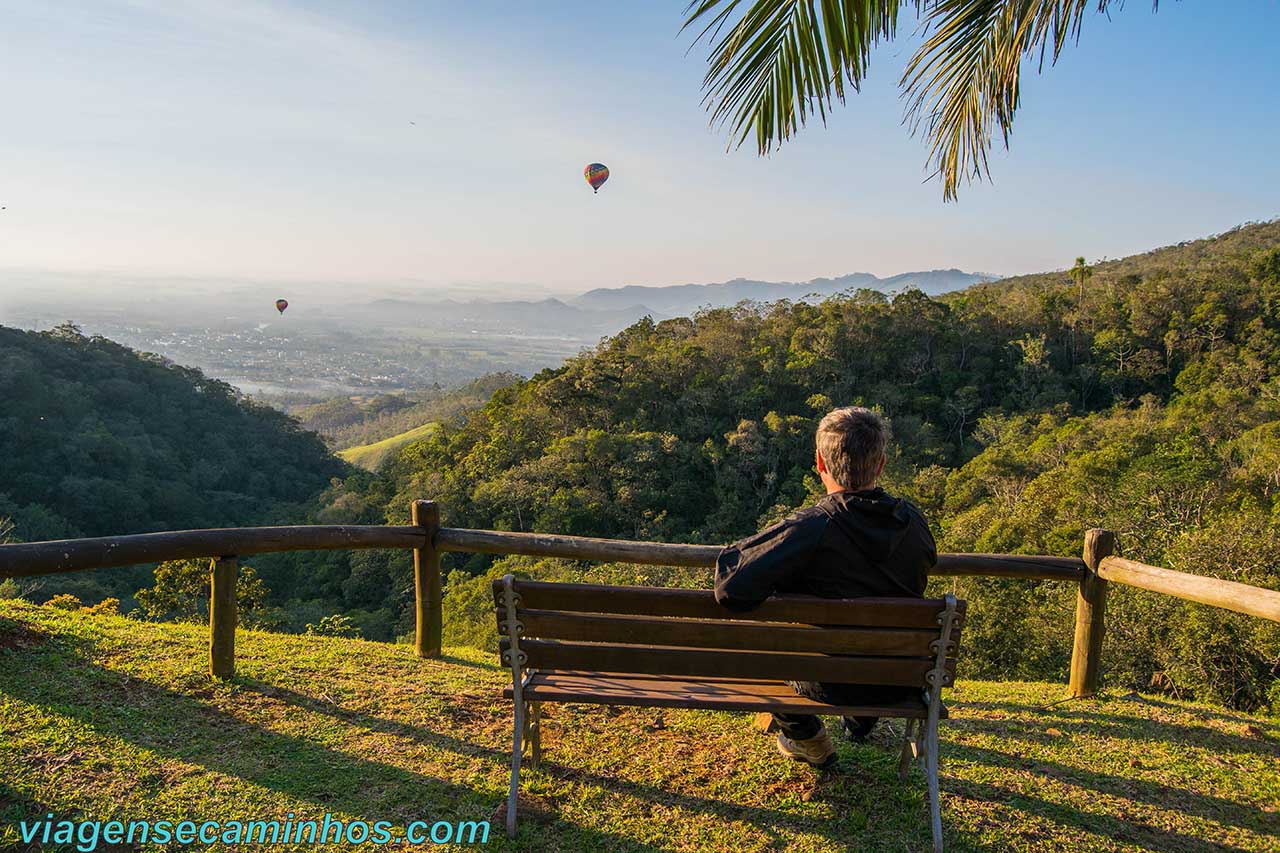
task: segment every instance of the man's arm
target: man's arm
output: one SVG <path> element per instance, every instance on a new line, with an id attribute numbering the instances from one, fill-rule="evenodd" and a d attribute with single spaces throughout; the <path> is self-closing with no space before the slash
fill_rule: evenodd
<path id="1" fill-rule="evenodd" d="M 752 536 L 724 548 L 716 561 L 715 598 L 721 605 L 733 610 L 744 611 L 758 606 L 795 572 L 810 561 L 823 536 L 828 520 L 823 513 L 803 512 Z"/>

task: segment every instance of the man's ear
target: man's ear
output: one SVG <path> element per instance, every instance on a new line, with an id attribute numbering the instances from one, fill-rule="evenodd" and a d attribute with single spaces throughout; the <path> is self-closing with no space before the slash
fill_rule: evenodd
<path id="1" fill-rule="evenodd" d="M 887 454 L 882 453 L 880 461 L 876 471 L 875 479 L 879 479 L 883 471 L 887 461 Z"/>
<path id="2" fill-rule="evenodd" d="M 820 474 L 825 474 L 829 473 L 820 452 L 815 449 L 815 456 L 817 469 Z"/>

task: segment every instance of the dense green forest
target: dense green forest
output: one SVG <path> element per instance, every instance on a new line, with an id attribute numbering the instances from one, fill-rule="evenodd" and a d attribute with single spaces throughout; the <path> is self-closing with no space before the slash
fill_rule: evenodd
<path id="1" fill-rule="evenodd" d="M 41 333 L 0 327 L 0 513 L 10 538 L 28 541 L 161 530 L 265 523 L 304 514 L 309 500 L 350 468 L 329 454 L 322 441 L 283 413 L 244 399 L 231 386 L 156 356 L 137 352 L 101 337 L 86 337 L 70 324 Z M 111 595 L 124 598 L 149 579 L 149 572 L 120 570 L 49 578 L 40 582 L 42 594 L 71 590 L 88 601 Z"/>
<path id="2" fill-rule="evenodd" d="M 885 483 L 924 508 L 945 550 L 1078 554 L 1086 527 L 1117 529 L 1124 554 L 1150 562 L 1280 589 L 1280 223 L 1271 222 L 1093 267 L 1083 287 L 1066 272 L 1017 277 L 933 300 L 914 290 L 890 297 L 866 290 L 814 304 L 742 305 L 658 323 L 643 320 L 565 365 L 499 391 L 484 408 L 399 452 L 377 475 L 356 475 L 327 492 L 323 518 L 348 521 L 405 520 L 411 498 L 438 499 L 450 525 L 715 543 L 745 535 L 808 501 L 819 487 L 812 472 L 812 436 L 818 418 L 835 404 L 878 406 L 892 421 L 896 440 Z M 1159 688 L 1248 708 L 1280 701 L 1280 633 L 1275 625 L 1129 590 L 1114 592 L 1105 670 L 1111 685 Z M 972 600 L 969 676 L 1063 678 L 1069 657 L 1074 591 L 1061 584 L 967 579 L 938 581 Z M 487 642 L 489 627 L 484 576 L 512 568 L 553 577 L 583 576 L 703 584 L 699 572 L 657 571 L 453 555 L 446 595 L 446 629 L 456 641 Z M 407 631 L 408 567 L 402 555 L 327 556 L 327 590 L 369 625 Z"/>

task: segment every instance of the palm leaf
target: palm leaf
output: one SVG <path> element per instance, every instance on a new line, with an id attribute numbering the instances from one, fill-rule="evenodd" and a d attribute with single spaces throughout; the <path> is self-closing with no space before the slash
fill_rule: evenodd
<path id="1" fill-rule="evenodd" d="M 709 67 L 703 82 L 705 99 L 714 127 L 730 127 L 731 146 L 743 144 L 754 131 L 758 151 L 763 154 L 790 137 L 815 114 L 824 121 L 835 101 L 843 102 L 847 85 L 856 91 L 864 76 L 870 50 L 881 40 L 891 38 L 895 31 L 899 0 L 730 0 L 694 0 L 687 9 L 684 28 L 701 26 L 694 44 L 705 40 L 712 46 Z"/>
<path id="2" fill-rule="evenodd" d="M 694 41 L 710 43 L 709 67 L 702 83 L 713 126 L 730 128 L 730 147 L 742 145 L 754 133 L 757 150 L 763 155 L 793 136 L 815 114 L 824 121 L 837 100 L 843 104 L 846 86 L 856 91 L 866 74 L 871 49 L 895 36 L 899 7 L 913 6 L 920 15 L 926 40 L 910 61 L 900 81 L 907 102 L 906 121 L 913 133 L 924 133 L 933 176 L 942 180 L 944 199 L 954 200 L 960 181 L 989 176 L 988 154 L 997 130 L 1007 148 L 1019 100 L 1022 63 L 1038 54 L 1041 69 L 1047 56 L 1054 63 L 1067 43 L 1078 38 L 1083 17 L 1090 8 L 1102 13 L 1124 0 L 694 0 L 687 9 L 684 28 L 701 27 Z"/>
<path id="3" fill-rule="evenodd" d="M 1024 60 L 1037 57 L 1042 69 L 1046 56 L 1055 63 L 1067 43 L 1078 39 L 1083 16 L 1091 7 L 1104 14 L 1110 4 L 1122 4 L 1123 0 L 934 0 L 923 7 L 923 27 L 929 37 L 908 64 L 901 81 L 908 103 L 906 119 L 914 134 L 922 129 L 930 148 L 929 159 L 934 175 L 942 180 L 944 199 L 954 200 L 960 181 L 989 176 L 988 152 L 997 129 L 1006 147 L 1020 98 L 1020 76 Z"/>

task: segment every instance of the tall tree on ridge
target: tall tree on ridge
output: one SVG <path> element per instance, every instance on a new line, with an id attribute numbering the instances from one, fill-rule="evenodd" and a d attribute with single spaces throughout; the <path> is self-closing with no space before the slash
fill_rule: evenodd
<path id="1" fill-rule="evenodd" d="M 1076 349 L 1076 329 L 1083 315 L 1085 290 L 1085 284 L 1093 276 L 1093 268 L 1087 264 L 1084 256 L 1078 256 L 1074 266 L 1070 269 L 1068 274 L 1078 284 L 1078 295 L 1076 315 L 1072 325 L 1072 351 L 1074 360 Z"/>

